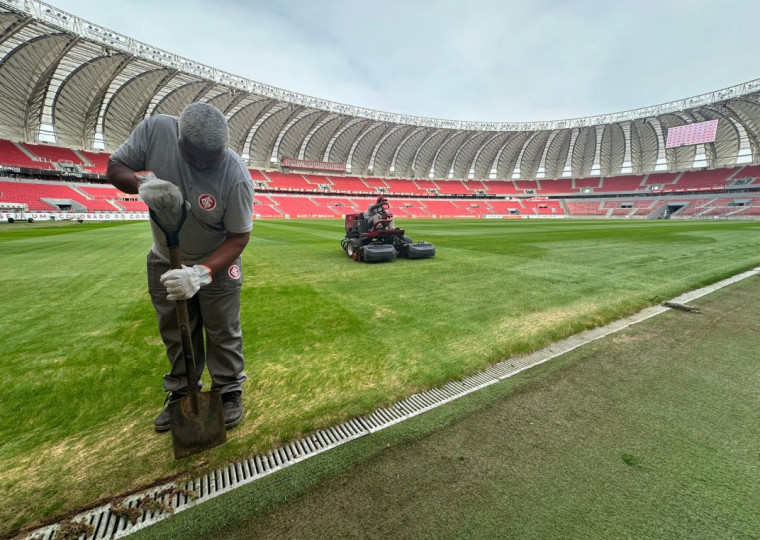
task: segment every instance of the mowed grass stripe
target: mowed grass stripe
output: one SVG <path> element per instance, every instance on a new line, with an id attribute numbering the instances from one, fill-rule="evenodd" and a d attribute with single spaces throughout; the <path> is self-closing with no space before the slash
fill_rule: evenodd
<path id="1" fill-rule="evenodd" d="M 145 258 L 151 242 L 147 224 L 45 224 L 1 226 L 0 240 L 7 281 L 0 294 L 4 309 L 0 316 L 0 362 L 6 375 L 0 399 L 13 405 L 0 409 L 0 483 L 7 487 L 0 513 L 0 534 L 68 510 L 191 470 L 217 467 L 230 460 L 264 452 L 281 442 L 393 402 L 410 394 L 479 371 L 504 357 L 540 348 L 552 341 L 604 323 L 693 288 L 759 265 L 760 223 L 743 222 L 399 221 L 413 239 L 434 241 L 439 252 L 434 259 L 369 265 L 352 262 L 339 247 L 343 224 L 338 220 L 256 221 L 252 242 L 244 255 L 243 326 L 249 378 L 245 390 L 246 417 L 224 446 L 186 461 L 173 462 L 170 439 L 153 433 L 150 425 L 162 402 L 160 378 L 167 368 L 145 284 Z"/>
<path id="2" fill-rule="evenodd" d="M 305 461 L 190 509 L 136 534 L 135 540 L 174 538 L 262 539 L 269 538 L 512 538 L 679 539 L 754 538 L 760 527 L 757 441 L 760 431 L 756 418 L 758 375 L 756 352 L 760 347 L 760 295 L 757 275 L 699 299 L 700 314 L 669 311 L 566 354 L 557 359 L 407 421 Z"/>

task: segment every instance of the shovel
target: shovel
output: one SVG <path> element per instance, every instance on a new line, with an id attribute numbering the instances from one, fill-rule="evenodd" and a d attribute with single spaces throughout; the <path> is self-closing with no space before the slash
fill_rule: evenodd
<path id="1" fill-rule="evenodd" d="M 188 385 L 188 395 L 169 403 L 172 439 L 175 459 L 180 459 L 222 444 L 226 442 L 226 435 L 220 389 L 215 389 L 205 392 L 200 392 L 193 349 L 191 339 L 189 318 L 186 300 L 177 300 L 176 309 Z M 179 245 L 179 231 L 186 217 L 186 206 L 183 202 L 179 221 L 175 227 L 165 226 L 153 210 L 149 211 L 151 218 L 166 236 L 169 252 L 171 269 L 182 269 Z"/>

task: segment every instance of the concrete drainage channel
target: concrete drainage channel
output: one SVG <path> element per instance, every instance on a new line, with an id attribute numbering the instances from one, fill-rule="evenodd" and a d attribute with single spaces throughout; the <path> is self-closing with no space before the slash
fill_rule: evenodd
<path id="1" fill-rule="evenodd" d="M 318 432 L 262 455 L 226 466 L 188 482 L 166 484 L 123 499 L 118 506 L 111 504 L 92 509 L 69 520 L 38 529 L 22 538 L 29 540 L 53 540 L 65 531 L 70 539 L 78 532 L 81 539 L 93 540 L 122 538 L 186 509 L 325 451 L 392 425 L 512 376 L 577 348 L 671 309 L 662 305 L 651 307 L 602 327 L 576 334 L 529 355 L 505 360 L 480 373 L 410 397 L 387 408 L 377 410 L 370 414 Z M 706 287 L 686 293 L 667 302 L 670 306 L 677 307 L 724 287 L 760 273 L 759 267 Z"/>

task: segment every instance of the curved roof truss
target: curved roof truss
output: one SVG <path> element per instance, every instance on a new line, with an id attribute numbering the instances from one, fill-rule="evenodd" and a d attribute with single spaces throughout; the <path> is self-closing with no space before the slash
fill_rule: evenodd
<path id="1" fill-rule="evenodd" d="M 154 114 L 178 115 L 187 104 L 198 100 L 212 103 L 225 113 L 230 125 L 230 144 L 252 167 L 271 168 L 283 157 L 347 163 L 350 173 L 358 175 L 476 179 L 586 177 L 687 169 L 698 163 L 710 167 L 760 161 L 760 79 L 702 95 L 650 107 L 599 116 L 544 122 L 462 122 L 389 113 L 328 101 L 265 85 L 189 60 L 71 15 L 43 2 L 31 0 L 0 0 L 0 138 L 24 141 L 50 140 L 72 148 L 115 150 L 143 117 Z M 708 120 L 719 120 L 716 142 L 666 150 L 664 135 L 670 128 Z"/>

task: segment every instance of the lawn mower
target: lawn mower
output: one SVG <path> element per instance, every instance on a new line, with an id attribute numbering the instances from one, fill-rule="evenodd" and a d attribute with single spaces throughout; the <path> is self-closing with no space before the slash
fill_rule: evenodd
<path id="1" fill-rule="evenodd" d="M 385 197 L 378 197 L 377 202 L 370 207 L 366 213 L 345 214 L 345 236 L 341 241 L 341 245 L 349 257 L 357 261 L 374 262 L 386 261 L 401 256 L 411 259 L 429 258 L 435 255 L 435 246 L 428 242 L 414 242 L 406 235 L 404 230 L 396 228 L 393 220 L 393 216 L 389 211 L 389 205 Z"/>

